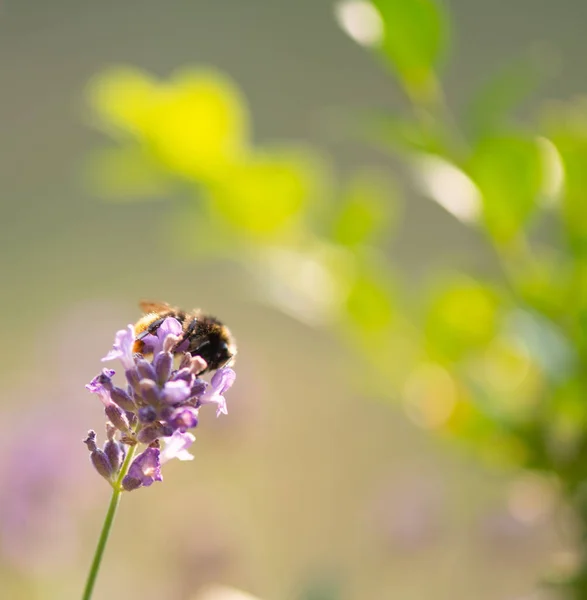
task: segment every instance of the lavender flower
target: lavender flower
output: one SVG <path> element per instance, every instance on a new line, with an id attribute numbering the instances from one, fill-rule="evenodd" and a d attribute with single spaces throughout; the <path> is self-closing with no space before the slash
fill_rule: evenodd
<path id="1" fill-rule="evenodd" d="M 160 457 L 160 452 L 159 448 L 153 447 L 148 447 L 145 451 L 140 454 L 133 462 L 127 474 L 122 481 L 122 485 L 125 490 L 131 491 L 141 486 L 149 486 L 155 481 L 162 481 Z"/>
<path id="2" fill-rule="evenodd" d="M 127 330 L 121 330 L 117 332 L 112 350 L 102 359 L 103 361 L 112 360 L 118 358 L 120 359 L 125 370 L 133 369 L 134 364 L 133 349 L 135 337 L 134 326 L 128 325 Z"/>
<path id="3" fill-rule="evenodd" d="M 192 445 L 196 438 L 190 433 L 183 433 L 177 430 L 171 437 L 167 438 L 165 447 L 160 456 L 160 460 L 162 464 L 173 458 L 176 458 L 181 461 L 186 461 L 193 460 L 193 455 L 189 453 L 187 449 Z"/>
<path id="4" fill-rule="evenodd" d="M 97 447 L 95 433 L 91 431 L 86 440 L 92 462 L 97 471 L 114 486 L 121 485 L 123 489 L 130 491 L 162 480 L 161 465 L 172 458 L 190 461 L 193 457 L 187 450 L 196 438 L 188 430 L 198 426 L 200 407 L 209 404 L 216 404 L 216 415 L 227 414 L 225 394 L 235 381 L 235 372 L 229 368 L 222 368 L 216 371 L 210 383 L 198 376 L 208 367 L 201 357 L 183 353 L 178 368 L 174 368 L 174 358 L 170 351 L 181 338 L 182 326 L 175 318 L 166 318 L 156 332 L 143 338 L 145 352 L 153 353 L 150 362 L 143 355 L 133 353 L 136 337 L 133 325 L 117 332 L 112 350 L 102 360 L 106 361 L 119 359 L 124 369 L 127 382 L 126 390 L 113 384 L 114 370 L 104 369 L 85 387 L 92 393 L 96 394 L 103 404 L 107 420 L 107 440 L 102 450 Z M 127 447 L 143 443 L 148 445 L 132 462 L 120 483 L 118 478 Z"/>
<path id="5" fill-rule="evenodd" d="M 229 368 L 224 368 L 217 371 L 212 378 L 211 385 L 199 398 L 198 402 L 198 406 L 206 404 L 215 403 L 217 407 L 216 417 L 220 416 L 220 414 L 227 414 L 227 410 L 226 401 L 223 395 L 233 384 L 236 376 L 235 372 Z"/>

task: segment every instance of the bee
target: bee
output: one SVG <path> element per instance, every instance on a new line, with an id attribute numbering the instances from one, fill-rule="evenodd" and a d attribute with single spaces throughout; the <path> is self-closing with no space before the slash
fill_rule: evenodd
<path id="1" fill-rule="evenodd" d="M 183 335 L 177 343 L 175 349 L 187 342 L 187 352 L 193 356 L 199 356 L 205 360 L 207 364 L 206 372 L 216 370 L 230 363 L 236 354 L 236 345 L 232 335 L 227 327 L 214 317 L 202 314 L 200 310 L 187 312 L 163 302 L 141 301 L 139 305 L 145 315 L 135 324 L 136 339 L 133 352 L 143 353 L 144 347 L 144 338 L 150 334 L 154 334 L 167 317 L 173 317 L 183 325 Z"/>

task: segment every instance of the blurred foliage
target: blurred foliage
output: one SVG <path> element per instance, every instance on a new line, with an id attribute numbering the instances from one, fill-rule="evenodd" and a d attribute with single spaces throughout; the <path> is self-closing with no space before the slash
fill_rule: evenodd
<path id="1" fill-rule="evenodd" d="M 354 39 L 370 47 L 391 69 L 410 104 L 401 115 L 390 111 L 366 122 L 365 136 L 406 163 L 415 172 L 415 194 L 423 190 L 467 227 L 473 227 L 496 255 L 502 272 L 491 277 L 477 273 L 435 274 L 428 290 L 415 296 L 404 290 L 389 257 L 389 242 L 398 224 L 401 193 L 390 172 L 362 169 L 339 183 L 326 158 L 298 144 L 258 148 L 252 140 L 249 113 L 242 95 L 228 78 L 214 70 L 184 69 L 162 81 L 131 67 L 117 67 L 101 73 L 90 83 L 88 94 L 96 123 L 119 142 L 117 147 L 99 152 L 91 163 L 88 179 L 98 192 L 116 199 L 158 197 L 174 192 L 188 198 L 173 214 L 169 225 L 183 255 L 228 257 L 254 273 L 255 284 L 265 300 L 311 324 L 326 326 L 343 337 L 373 369 L 373 386 L 381 394 L 401 397 L 409 417 L 420 426 L 460 441 L 489 461 L 557 476 L 564 498 L 577 510 L 584 538 L 587 534 L 587 510 L 581 496 L 587 477 L 587 201 L 587 101 L 552 105 L 523 121 L 516 118 L 517 107 L 538 79 L 537 71 L 516 64 L 493 77 L 473 98 L 462 119 L 454 118 L 445 101 L 438 67 L 449 46 L 449 18 L 443 5 L 432 0 L 343 1 L 341 25 Z M 582 548 L 584 559 L 575 579 L 566 583 L 571 598 L 587 598 L 587 548 Z"/>
<path id="2" fill-rule="evenodd" d="M 433 98 L 437 89 L 436 66 L 448 40 L 447 21 L 444 13 L 434 0 L 373 0 L 373 4 L 380 14 L 383 24 L 383 33 L 380 45 L 381 52 L 397 75 L 406 89 L 415 100 L 425 101 Z"/>

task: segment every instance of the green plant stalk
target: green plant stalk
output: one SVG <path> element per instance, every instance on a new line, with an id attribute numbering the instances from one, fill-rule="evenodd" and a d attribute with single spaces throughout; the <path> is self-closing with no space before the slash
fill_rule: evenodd
<path id="1" fill-rule="evenodd" d="M 84 590 L 82 600 L 91 600 L 94 587 L 100 567 L 104 552 L 120 500 L 123 489 L 122 486 L 122 481 L 128 471 L 136 450 L 136 445 L 130 447 L 121 468 L 117 479 L 112 485 L 113 491 L 109 506 L 106 514 L 99 539 L 96 548 Z"/>

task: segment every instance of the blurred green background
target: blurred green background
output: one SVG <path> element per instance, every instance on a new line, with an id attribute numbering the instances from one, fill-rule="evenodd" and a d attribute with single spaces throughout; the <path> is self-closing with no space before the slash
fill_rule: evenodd
<path id="1" fill-rule="evenodd" d="M 577 241 L 572 260 L 556 256 L 536 294 L 505 300 L 508 325 L 529 348 L 536 329 L 546 368 L 536 348 L 524 351 L 492 328 L 493 308 L 503 300 L 500 262 L 524 290 L 532 283 L 515 278 L 529 265 L 504 242 L 518 217 L 501 208 L 486 214 L 490 242 L 427 197 L 401 160 L 412 152 L 383 152 L 378 118 L 385 113 L 408 114 L 406 98 L 384 62 L 352 41 L 338 25 L 335 2 L 310 0 L 134 1 L 90 4 L 4 0 L 0 6 L 0 228 L 2 340 L 0 362 L 3 383 L 0 446 L 0 598 L 76 598 L 79 594 L 108 499 L 108 489 L 90 470 L 82 440 L 88 428 L 102 426 L 102 408 L 82 387 L 95 375 L 117 329 L 138 318 L 138 299 L 150 298 L 211 311 L 228 324 L 238 340 L 237 383 L 228 395 L 229 417 L 201 419 L 193 463 L 166 465 L 163 483 L 124 498 L 94 597 L 106 598 L 116 590 L 127 597 L 229 600 L 228 592 L 204 590 L 208 584 L 225 584 L 267 600 L 426 599 L 531 600 L 556 597 L 541 581 L 565 579 L 582 562 L 574 496 L 583 480 L 583 437 L 584 345 L 576 322 L 558 319 L 567 307 L 556 286 L 569 269 L 580 282 L 584 267 Z M 430 111 L 430 123 L 444 123 L 467 114 L 467 102 L 497 71 L 529 56 L 524 76 L 534 67 L 549 75 L 538 91 L 513 111 L 520 118 L 544 112 L 543 103 L 573 97 L 587 88 L 584 2 L 451 0 L 451 52 L 442 79 L 452 118 Z M 250 163 L 187 174 L 151 147 L 149 134 L 130 141 L 112 119 L 114 101 L 99 99 L 113 65 L 129 65 L 164 81 L 180 67 L 215 69 L 243 95 L 234 101 L 249 122 L 255 178 Z M 520 402 L 553 420 L 541 402 L 569 389 L 569 430 L 555 444 L 571 443 L 573 460 L 558 462 L 535 451 L 542 429 L 502 417 L 500 403 Z M 437 435 L 462 397 L 478 394 L 498 398 L 487 421 L 507 426 Z M 514 172 L 500 181 L 490 160 L 469 171 L 487 198 L 524 178 L 512 146 L 487 145 L 482 156 L 503 156 Z M 573 151 L 579 171 L 585 155 L 566 110 L 556 109 L 535 127 Z M 548 216 L 534 234 L 545 254 L 533 255 L 535 268 L 559 249 L 559 221 Z M 116 162 L 115 148 L 146 149 L 152 167 Z M 271 210 L 290 194 L 294 225 L 271 227 Z M 500 100 L 489 93 L 478 124 L 489 123 Z M 243 209 L 260 188 L 267 203 L 255 213 Z M 404 83 L 418 112 L 429 102 Z M 360 225 L 364 210 L 367 230 L 383 229 L 364 244 Z M 368 181 L 352 197 L 357 172 Z M 581 199 L 569 221 L 582 222 Z M 250 187 L 236 210 L 233 199 Z M 448 300 L 438 291 L 458 289 Z M 460 316 L 475 323 L 460 329 Z M 509 89 L 522 78 L 514 70 Z M 448 436 L 471 443 L 456 446 Z"/>

